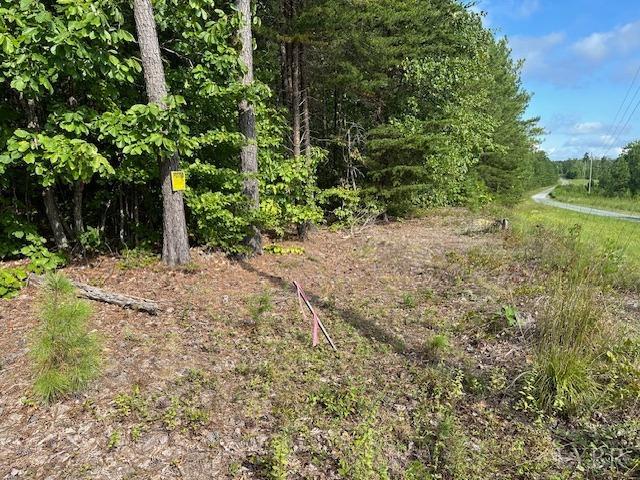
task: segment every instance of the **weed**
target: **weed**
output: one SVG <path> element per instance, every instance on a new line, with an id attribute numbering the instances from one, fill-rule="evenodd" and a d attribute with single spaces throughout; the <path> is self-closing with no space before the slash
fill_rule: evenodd
<path id="1" fill-rule="evenodd" d="M 136 442 L 140 439 L 145 428 L 143 424 L 137 424 L 132 427 L 130 434 L 132 442 Z"/>
<path id="2" fill-rule="evenodd" d="M 604 399 L 607 403 L 624 407 L 626 405 L 640 405 L 640 339 L 633 340 L 628 339 L 607 351 L 601 367 L 599 376 L 606 384 L 606 394 Z"/>
<path id="3" fill-rule="evenodd" d="M 529 414 L 536 418 L 536 423 L 540 424 L 543 420 L 545 416 L 544 412 L 541 408 L 537 393 L 535 382 L 536 378 L 533 372 L 527 372 L 523 377 L 523 382 L 518 393 L 519 395 L 519 399 L 514 408 Z"/>
<path id="4" fill-rule="evenodd" d="M 381 454 L 380 439 L 381 435 L 374 427 L 375 412 L 372 412 L 367 420 L 359 425 L 353 435 L 352 441 L 348 447 L 344 457 L 339 459 L 339 465 L 338 472 L 341 477 L 353 480 L 385 480 L 389 479 L 388 468 L 384 459 Z"/>
<path id="5" fill-rule="evenodd" d="M 501 309 L 492 316 L 488 326 L 492 332 L 497 333 L 503 332 L 506 329 L 513 328 L 522 324 L 520 313 L 516 307 L 511 305 L 503 305 Z"/>
<path id="6" fill-rule="evenodd" d="M 256 325 L 260 325 L 262 319 L 265 313 L 270 312 L 273 308 L 272 298 L 271 293 L 267 290 L 258 295 L 253 296 L 248 299 L 247 304 L 250 316 Z"/>
<path id="7" fill-rule="evenodd" d="M 194 274 L 199 273 L 202 269 L 202 267 L 196 263 L 192 261 L 188 263 L 180 266 L 180 270 L 185 273 L 188 274 Z"/>
<path id="8" fill-rule="evenodd" d="M 507 326 L 508 327 L 514 327 L 520 324 L 520 315 L 516 307 L 509 305 L 504 305 L 502 308 L 502 313 Z"/>
<path id="9" fill-rule="evenodd" d="M 271 244 L 264 246 L 263 250 L 267 253 L 278 255 L 304 255 L 305 251 L 304 247 L 299 247 L 295 246 L 287 247 L 275 244 Z"/>
<path id="10" fill-rule="evenodd" d="M 505 260 L 504 256 L 489 250 L 483 249 L 478 247 L 474 247 L 467 252 L 467 260 L 469 264 L 479 269 L 491 271 L 498 270 L 503 267 Z"/>
<path id="11" fill-rule="evenodd" d="M 274 480 L 287 480 L 289 473 L 289 464 L 292 451 L 291 444 L 291 440 L 289 436 L 286 432 L 282 432 L 274 436 L 269 445 L 270 451 L 270 456 L 268 468 L 269 479 Z"/>
<path id="12" fill-rule="evenodd" d="M 28 275 L 26 270 L 21 268 L 0 268 L 0 298 L 11 299 L 18 295 L 20 291 L 24 286 Z"/>
<path id="13" fill-rule="evenodd" d="M 209 418 L 208 413 L 202 409 L 196 407 L 188 406 L 184 406 L 182 413 L 183 420 L 182 421 L 184 427 L 189 429 L 195 431 L 200 427 L 204 425 L 208 422 Z"/>
<path id="14" fill-rule="evenodd" d="M 67 394 L 80 390 L 98 374 L 100 361 L 100 344 L 95 334 L 88 331 L 87 323 L 92 312 L 88 302 L 76 298 L 74 286 L 64 277 L 58 273 L 46 275 L 44 289 L 39 304 L 40 325 L 35 332 L 30 351 L 36 370 L 36 379 L 34 385 L 34 393 L 46 402 L 51 402 Z"/>
<path id="15" fill-rule="evenodd" d="M 547 348 L 542 359 L 540 359 L 534 371 L 537 396 L 538 401 L 542 408 L 548 411 L 571 415 L 579 413 L 591 407 L 599 390 L 598 385 L 593 376 L 591 366 L 592 359 L 577 350 L 569 351 L 561 349 L 551 349 Z"/>
<path id="16" fill-rule="evenodd" d="M 428 469 L 422 462 L 416 460 L 411 462 L 407 468 L 404 473 L 404 480 L 432 480 L 432 476 Z"/>
<path id="17" fill-rule="evenodd" d="M 429 288 L 425 288 L 420 291 L 420 296 L 426 301 L 430 301 L 435 299 L 436 297 L 436 293 L 433 289 Z"/>
<path id="18" fill-rule="evenodd" d="M 36 408 L 38 405 L 37 401 L 30 397 L 26 396 L 22 397 L 21 396 L 20 403 L 24 406 L 30 408 Z"/>
<path id="19" fill-rule="evenodd" d="M 121 433 L 120 431 L 116 429 L 110 435 L 108 439 L 107 447 L 110 451 L 118 447 L 121 441 Z"/>
<path id="20" fill-rule="evenodd" d="M 506 373 L 504 368 L 499 367 L 492 369 L 490 374 L 489 383 L 492 393 L 498 393 L 503 392 L 507 386 Z"/>
<path id="21" fill-rule="evenodd" d="M 339 419 L 344 419 L 352 415 L 362 413 L 368 405 L 367 401 L 362 388 L 352 386 L 348 388 L 332 387 L 323 387 L 309 397 L 310 403 L 315 406 L 319 406 L 329 413 L 333 417 Z"/>
<path id="22" fill-rule="evenodd" d="M 402 304 L 403 308 L 408 309 L 412 309 L 416 307 L 417 303 L 415 298 L 412 294 L 408 293 L 404 293 L 402 299 Z"/>
<path id="23" fill-rule="evenodd" d="M 214 377 L 207 375 L 207 373 L 199 369 L 189 368 L 183 377 L 180 381 L 180 383 L 187 383 L 192 385 L 197 388 L 207 387 L 210 388 L 215 388 L 216 385 L 216 381 Z"/>
<path id="24" fill-rule="evenodd" d="M 148 402 L 141 394 L 140 387 L 136 385 L 133 388 L 131 394 L 120 394 L 115 397 L 113 402 L 115 409 L 116 415 L 122 418 L 135 414 L 140 418 L 145 419 L 149 416 L 148 406 Z"/>
<path id="25" fill-rule="evenodd" d="M 487 390 L 486 384 L 483 378 L 474 374 L 468 371 L 464 378 L 464 389 L 472 394 L 479 395 L 483 393 Z"/>
<path id="26" fill-rule="evenodd" d="M 432 451 L 432 463 L 434 471 L 440 473 L 448 473 L 451 478 L 467 478 L 466 472 L 467 470 L 466 439 L 459 426 L 453 413 L 449 411 L 445 411 L 439 421 L 434 435 Z"/>
<path id="27" fill-rule="evenodd" d="M 239 462 L 235 461 L 230 464 L 228 470 L 229 474 L 232 478 L 236 478 L 240 473 L 242 466 L 243 465 Z"/>
<path id="28" fill-rule="evenodd" d="M 136 248 L 134 249 L 126 249 L 121 252 L 121 258 L 117 264 L 117 267 L 122 270 L 140 269 L 145 268 L 157 263 L 159 256 L 148 250 L 140 248 Z"/>
<path id="29" fill-rule="evenodd" d="M 179 415 L 180 411 L 180 402 L 179 398 L 174 396 L 171 400 L 170 406 L 165 411 L 162 418 L 164 427 L 170 431 L 175 429 L 180 423 Z"/>

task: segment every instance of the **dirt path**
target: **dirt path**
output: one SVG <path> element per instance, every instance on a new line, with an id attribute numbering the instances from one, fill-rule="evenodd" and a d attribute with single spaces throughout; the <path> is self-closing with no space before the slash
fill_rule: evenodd
<path id="1" fill-rule="evenodd" d="M 628 214 L 595 208 L 593 207 L 577 205 L 561 202 L 550 198 L 550 195 L 556 187 L 552 187 L 536 194 L 531 197 L 536 203 L 547 205 L 553 207 L 596 216 L 613 218 L 627 221 L 640 222 L 640 215 L 636 215 Z"/>

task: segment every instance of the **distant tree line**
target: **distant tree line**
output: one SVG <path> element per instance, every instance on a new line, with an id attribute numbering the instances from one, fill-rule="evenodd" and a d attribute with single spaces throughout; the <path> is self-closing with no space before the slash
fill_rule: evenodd
<path id="1" fill-rule="evenodd" d="M 593 158 L 593 188 L 594 192 L 608 196 L 627 196 L 640 194 L 640 141 L 635 141 L 627 145 L 616 159 L 606 157 L 598 158 Z M 560 175 L 567 179 L 584 179 L 588 181 L 592 159 L 588 153 L 581 159 L 569 159 L 558 163 Z"/>

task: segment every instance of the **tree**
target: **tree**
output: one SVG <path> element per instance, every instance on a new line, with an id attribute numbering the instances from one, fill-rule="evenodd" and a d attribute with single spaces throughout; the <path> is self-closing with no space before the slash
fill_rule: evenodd
<path id="1" fill-rule="evenodd" d="M 630 176 L 629 183 L 629 189 L 633 195 L 640 194 L 640 141 L 636 141 L 631 143 L 625 147 L 622 157 L 628 166 Z"/>
<path id="2" fill-rule="evenodd" d="M 250 209 L 257 213 L 260 207 L 258 175 L 258 160 L 255 111 L 253 105 L 244 97 L 239 104 L 239 128 L 246 140 L 241 149 L 241 170 L 244 175 L 243 186 L 243 191 L 249 203 Z M 241 84 L 249 88 L 254 81 L 253 60 L 252 15 L 250 0 L 236 0 L 236 6 L 242 17 L 239 33 L 242 47 L 240 57 L 245 69 Z M 251 225 L 245 242 L 254 254 L 262 254 L 262 244 L 260 231 L 255 225 Z"/>
<path id="3" fill-rule="evenodd" d="M 190 261 L 189 243 L 185 216 L 183 195 L 181 191 L 173 191 L 171 177 L 171 173 L 178 170 L 180 161 L 177 154 L 171 154 L 159 160 L 163 206 L 163 247 L 162 256 L 164 263 L 171 266 L 185 264 Z M 156 104 L 164 108 L 167 95 L 167 88 L 162 61 L 151 0 L 134 0 L 133 4 L 136 27 L 141 56 L 147 94 L 150 103 Z"/>

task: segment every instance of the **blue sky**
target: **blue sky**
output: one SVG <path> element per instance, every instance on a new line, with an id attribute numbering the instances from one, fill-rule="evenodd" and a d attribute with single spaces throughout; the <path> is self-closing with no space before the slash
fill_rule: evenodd
<path id="1" fill-rule="evenodd" d="M 599 156 L 608 152 L 609 156 L 616 156 L 625 144 L 634 139 L 640 139 L 640 106 L 626 129 L 622 129 L 624 122 L 620 121 L 625 111 L 629 117 L 640 98 L 640 89 L 632 105 L 631 101 L 640 83 L 640 76 L 618 116 L 618 121 L 614 120 L 640 66 L 640 0 L 481 0 L 476 8 L 486 12 L 485 24 L 499 35 L 508 37 L 515 57 L 526 59 L 523 74 L 525 88 L 534 94 L 529 111 L 529 116 L 540 116 L 542 125 L 547 132 L 541 147 L 556 161 L 590 152 Z"/>

